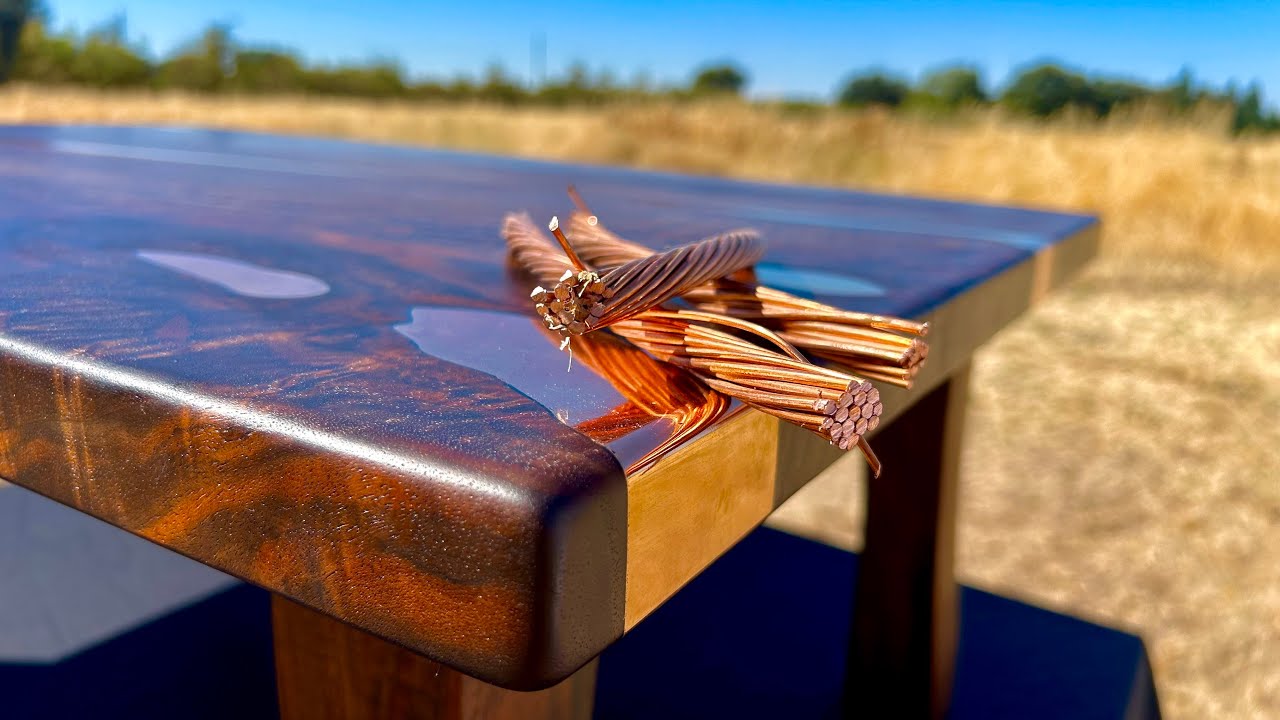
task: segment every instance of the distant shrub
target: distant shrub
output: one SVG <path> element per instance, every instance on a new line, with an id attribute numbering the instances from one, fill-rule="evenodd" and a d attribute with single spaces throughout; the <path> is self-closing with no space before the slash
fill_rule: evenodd
<path id="1" fill-rule="evenodd" d="M 1155 97 L 1156 93 L 1151 88 L 1128 81 L 1104 80 L 1090 81 L 1088 88 L 1088 93 L 1085 101 L 1090 109 L 1100 117 L 1106 117 L 1113 109 Z"/>
<path id="2" fill-rule="evenodd" d="M 952 67 L 939 70 L 926 74 L 914 92 L 921 104 L 941 109 L 952 110 L 964 106 L 986 102 L 987 98 L 980 75 L 975 69 L 968 67 Z"/>
<path id="3" fill-rule="evenodd" d="M 528 92 L 499 65 L 493 65 L 487 70 L 484 81 L 475 91 L 475 95 L 480 99 L 503 104 L 513 105 L 528 99 Z"/>
<path id="4" fill-rule="evenodd" d="M 283 51 L 265 50 L 239 50 L 234 53 L 233 71 L 227 82 L 228 87 L 241 92 L 264 93 L 300 92 L 306 88 L 306 72 L 294 56 Z"/>
<path id="5" fill-rule="evenodd" d="M 1045 64 L 1028 69 L 1017 76 L 1001 96 L 1001 102 L 1013 110 L 1040 117 L 1046 117 L 1056 113 L 1071 105 L 1086 107 L 1093 105 L 1089 84 L 1083 76 L 1069 72 L 1055 65 Z"/>
<path id="6" fill-rule="evenodd" d="M 46 34 L 44 27 L 40 22 L 28 22 L 22 30 L 18 52 L 11 73 L 13 78 L 35 82 L 57 83 L 70 82 L 73 78 L 72 67 L 74 63 L 77 50 L 71 39 L 63 36 Z"/>
<path id="7" fill-rule="evenodd" d="M 593 79 L 585 64 L 575 61 L 564 76 L 544 84 L 527 96 L 534 102 L 556 106 L 564 106 L 574 104 L 595 104 L 608 100 L 616 94 L 617 90 L 608 77 Z"/>
<path id="8" fill-rule="evenodd" d="M 76 82 L 100 88 L 141 86 L 149 82 L 151 75 L 151 66 L 141 54 L 121 44 L 98 38 L 90 38 L 75 55 L 70 67 L 71 79 Z"/>
<path id="9" fill-rule="evenodd" d="M 1232 131 L 1237 134 L 1249 131 L 1275 131 L 1280 130 L 1280 115 L 1266 113 L 1262 107 L 1261 90 L 1257 84 L 1253 84 L 1245 94 L 1236 101 L 1235 111 L 1232 121 Z"/>
<path id="10" fill-rule="evenodd" d="M 829 108 L 828 103 L 804 99 L 784 99 L 771 104 L 784 115 L 801 117 L 818 115 Z"/>
<path id="11" fill-rule="evenodd" d="M 741 94 L 746 87 L 747 79 L 745 72 L 732 64 L 722 63 L 701 68 L 696 73 L 690 87 L 691 93 L 695 95 L 720 94 Z"/>
<path id="12" fill-rule="evenodd" d="M 1193 77 L 1189 69 L 1183 68 L 1172 83 L 1158 94 L 1160 98 L 1168 108 L 1176 112 L 1186 112 L 1195 106 L 1204 98 L 1205 92 L 1201 89 L 1195 87 Z"/>
<path id="13" fill-rule="evenodd" d="M 896 107 L 902 104 L 911 90 L 905 81 L 881 73 L 871 73 L 850 78 L 839 93 L 838 102 L 842 105 L 854 107 L 872 105 L 881 105 L 889 107 Z"/>
<path id="14" fill-rule="evenodd" d="M 535 103 L 556 107 L 623 101 L 664 100 L 682 102 L 720 96 L 740 97 L 749 83 L 746 71 L 726 60 L 699 67 L 685 86 L 660 86 L 643 75 L 622 85 L 606 70 L 592 74 L 582 62 L 574 62 L 564 74 L 530 87 L 495 64 L 479 82 L 468 78 L 408 80 L 398 63 L 384 59 L 324 66 L 309 65 L 289 50 L 267 47 L 245 47 L 237 44 L 226 26 L 214 25 L 173 54 L 158 60 L 128 42 L 123 14 L 84 34 L 50 31 L 47 11 L 39 0 L 0 0 L 0 83 L 11 78 L 33 83 L 75 83 L 99 88 L 140 87 L 169 88 L 200 92 L 293 93 L 449 102 L 477 100 L 508 105 Z M 1013 113 L 1045 118 L 1068 109 L 1102 118 L 1125 106 L 1143 104 L 1144 112 L 1180 116 L 1203 113 L 1229 119 L 1233 134 L 1280 131 L 1280 116 L 1264 106 L 1261 88 L 1213 90 L 1197 84 L 1185 69 L 1167 87 L 1155 87 L 1122 79 L 1090 78 L 1048 62 L 1021 69 L 999 96 L 999 103 Z M 888 72 L 865 72 L 850 76 L 838 90 L 835 101 L 844 107 L 879 106 L 943 113 L 992 101 L 976 68 L 960 65 L 928 72 L 915 87 Z M 812 114 L 829 105 L 820 101 L 766 101 L 786 115 Z"/>
<path id="15" fill-rule="evenodd" d="M 234 52 L 228 28 L 216 25 L 210 27 L 196 40 L 174 56 L 162 62 L 157 69 L 155 80 L 158 87 L 183 89 L 201 92 L 213 92 L 223 89 L 234 68 Z"/>
<path id="16" fill-rule="evenodd" d="M 400 68 L 392 63 L 385 61 L 366 66 L 350 65 L 311 69 L 305 73 L 305 85 L 308 91 L 328 95 L 344 95 L 371 98 L 391 98 L 405 95 L 407 90 Z"/>

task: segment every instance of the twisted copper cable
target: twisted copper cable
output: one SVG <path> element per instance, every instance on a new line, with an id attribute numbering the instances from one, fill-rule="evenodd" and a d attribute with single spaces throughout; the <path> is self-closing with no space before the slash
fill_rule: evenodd
<path id="1" fill-rule="evenodd" d="M 796 320 L 824 320 L 896 331 L 922 337 L 928 333 L 928 324 L 889 316 L 843 310 L 765 286 L 720 278 L 707 286 L 694 289 L 684 295 L 708 301 L 714 300 L 729 305 L 754 305 L 761 318 Z M 612 267 L 652 254 L 652 249 L 625 239 L 605 228 L 574 187 L 570 185 L 568 192 L 578 211 L 570 215 L 570 230 L 578 235 L 573 238 L 575 251 L 585 263 L 600 267 Z"/>
<path id="2" fill-rule="evenodd" d="M 887 316 L 846 311 L 767 287 L 722 277 L 687 291 L 682 298 L 699 309 L 758 322 L 777 331 L 779 335 L 810 355 L 846 365 L 850 369 L 882 381 L 909 388 L 928 353 L 928 345 L 916 337 L 905 337 L 896 333 L 920 336 L 927 333 L 927 324 Z M 650 249 L 622 238 L 603 227 L 571 185 L 569 193 L 579 210 L 570 216 L 569 225 L 575 249 L 586 262 L 601 268 L 622 264 L 653 254 Z"/>
<path id="3" fill-rule="evenodd" d="M 657 362 L 635 347 L 613 336 L 603 334 L 582 336 L 574 347 L 575 357 L 614 385 L 629 402 L 654 416 L 672 418 L 679 428 L 668 439 L 631 465 L 626 472 L 633 473 L 640 471 L 720 418 L 729 408 L 729 402 L 724 396 L 707 387 L 687 371 Z M 522 271 L 543 283 L 548 283 L 573 267 L 565 257 L 556 252 L 527 215 L 509 215 L 504 222 L 503 234 L 507 239 L 514 264 Z M 615 430 L 603 418 L 598 421 L 586 421 L 578 426 L 586 435 L 606 441 L 616 439 Z M 624 410 L 616 420 L 625 423 L 628 412 Z"/>
<path id="4" fill-rule="evenodd" d="M 629 475 L 641 471 L 722 417 L 730 409 L 730 401 L 726 396 L 713 390 L 686 369 L 657 361 L 636 347 L 617 337 L 606 333 L 598 333 L 579 339 L 574 348 L 575 359 L 610 382 L 628 401 L 631 408 L 614 408 L 618 424 L 629 422 L 635 427 L 634 409 L 653 417 L 671 419 L 676 427 L 668 438 L 633 463 L 625 470 Z M 606 417 L 581 423 L 576 428 L 594 438 L 593 432 L 609 435 L 613 427 Z"/>
<path id="5" fill-rule="evenodd" d="M 546 289 L 539 285 L 530 297 L 549 328 L 565 335 L 581 335 L 610 325 L 662 304 L 697 286 L 751 266 L 763 255 L 763 243 L 753 231 L 735 231 L 661 253 L 650 253 L 597 274 L 583 264 L 553 218 L 550 228 L 572 264 Z"/>
<path id="6" fill-rule="evenodd" d="M 612 324 L 611 329 L 655 357 L 692 370 L 710 386 L 745 403 L 817 433 L 845 450 L 857 444 L 878 476 L 880 464 L 862 436 L 877 426 L 883 407 L 878 392 L 866 381 L 832 369 L 812 365 L 794 348 L 773 333 L 744 320 L 695 311 L 648 310 Z M 526 215 L 508 215 L 502 230 L 514 265 L 542 283 L 561 276 L 572 263 L 552 245 Z M 778 347 L 776 351 L 706 324 L 714 324 L 751 333 Z"/>
<path id="7" fill-rule="evenodd" d="M 774 415 L 822 435 L 843 449 L 848 449 L 878 424 L 883 408 L 878 391 L 870 383 L 835 370 L 812 365 L 761 347 L 741 338 L 709 328 L 689 323 L 681 312 L 653 311 L 643 316 L 643 322 L 625 322 L 613 327 L 614 331 L 660 359 L 698 372 L 710 387 Z"/>
<path id="8" fill-rule="evenodd" d="M 506 241 L 513 264 L 520 270 L 545 283 L 563 269 L 561 277 L 572 270 L 567 260 L 546 239 L 526 214 L 508 214 L 504 220 L 502 233 Z M 779 348 L 783 353 L 802 363 L 808 363 L 802 353 L 775 333 L 754 323 L 740 319 L 692 310 L 678 310 L 667 313 L 690 322 L 699 321 L 720 325 L 752 334 Z M 739 339 L 721 331 L 711 331 L 734 341 Z M 743 344 L 759 352 L 770 352 L 750 343 Z M 533 295 L 537 294 L 541 288 L 535 288 Z M 657 310 L 645 310 L 643 315 Z"/>

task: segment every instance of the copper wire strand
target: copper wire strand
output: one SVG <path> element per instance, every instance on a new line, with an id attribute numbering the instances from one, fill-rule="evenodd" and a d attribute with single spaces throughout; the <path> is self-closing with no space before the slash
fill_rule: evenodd
<path id="1" fill-rule="evenodd" d="M 755 335 L 775 345 L 786 354 L 802 363 L 808 362 L 801 352 L 779 335 L 760 326 L 739 319 L 711 313 L 684 310 L 677 312 L 654 310 L 646 314 L 654 318 L 665 318 L 686 321 L 690 320 L 723 325 Z M 695 326 L 688 326 L 687 332 L 700 332 L 708 337 L 712 336 L 713 331 Z"/>
<path id="2" fill-rule="evenodd" d="M 579 338 L 574 349 L 579 362 L 610 382 L 629 401 L 628 405 L 647 413 L 652 418 L 662 417 L 674 421 L 675 429 L 663 442 L 626 468 L 628 475 L 640 472 L 723 416 L 730 408 L 730 399 L 712 390 L 687 369 L 660 362 L 619 337 L 604 333 Z M 624 416 L 612 420 L 607 416 L 578 424 L 577 428 L 593 438 L 598 434 L 603 441 L 619 438 L 628 420 L 632 430 L 638 427 L 634 420 Z M 538 261 L 538 253 L 522 256 L 539 269 L 542 276 L 549 277 L 563 269 L 563 259 L 552 256 Z"/>
<path id="3" fill-rule="evenodd" d="M 846 311 L 771 288 L 722 277 L 686 291 L 681 298 L 700 310 L 765 324 L 793 345 L 812 356 L 840 364 L 859 372 L 874 372 L 877 379 L 909 387 L 928 353 L 928 346 L 919 338 L 928 332 L 928 324 L 882 315 Z M 569 227 L 577 250 L 587 263 L 600 267 L 621 264 L 652 255 L 652 250 L 623 238 L 605 228 L 591 211 L 575 188 L 570 185 L 569 194 L 578 210 L 570 216 Z M 904 375 L 896 369 L 907 369 Z"/>
<path id="4" fill-rule="evenodd" d="M 789 345 L 765 328 L 750 328 L 751 334 L 778 346 L 779 350 L 757 345 L 741 337 L 715 328 L 716 323 L 740 330 L 751 324 L 739 318 L 719 319 L 700 311 L 668 310 L 647 310 L 611 324 L 610 329 L 653 357 L 693 371 L 708 385 L 715 384 L 723 394 L 815 432 L 844 450 L 852 449 L 869 427 L 848 419 L 851 407 L 870 418 L 873 387 L 863 379 L 806 362 L 801 353 L 789 354 L 779 351 Z M 502 226 L 513 264 L 544 284 L 573 270 L 571 264 L 526 216 L 510 215 Z"/>
<path id="5" fill-rule="evenodd" d="M 722 278 L 688 291 L 684 298 L 711 311 L 727 311 L 745 319 L 821 321 L 897 331 L 916 336 L 927 335 L 929 324 L 888 316 L 843 310 L 764 286 Z M 569 225 L 579 252 L 587 257 L 587 261 L 598 267 L 616 266 L 653 253 L 652 249 L 625 239 L 608 230 L 590 210 L 574 187 L 570 185 L 569 194 L 579 210 L 570 216 Z"/>
<path id="6" fill-rule="evenodd" d="M 654 308 L 705 282 L 753 265 L 763 255 L 763 246 L 756 234 L 748 232 L 737 232 L 713 237 L 693 244 L 635 260 L 607 271 L 600 277 L 605 286 L 616 294 L 606 301 L 606 310 L 596 327 L 602 327 L 640 312 Z"/>
<path id="7" fill-rule="evenodd" d="M 877 478 L 881 475 L 882 465 L 878 457 L 876 456 L 865 437 L 859 436 L 857 443 L 859 448 L 867 462 L 873 476 Z"/>
<path id="8" fill-rule="evenodd" d="M 638 474 L 722 417 L 730 408 L 730 399 L 709 388 L 688 370 L 660 362 L 620 338 L 603 333 L 598 337 L 580 337 L 575 350 L 580 362 L 609 381 L 629 401 L 622 411 L 577 425 L 579 430 L 606 442 L 622 435 L 625 428 L 636 429 L 635 419 L 625 414 L 636 409 L 645 412 L 651 417 L 666 417 L 675 423 L 675 430 L 662 442 L 625 469 L 628 474 Z M 547 252 L 530 219 L 525 216 L 514 216 L 504 224 L 504 233 L 512 243 L 513 255 L 521 269 L 543 280 L 562 275 L 567 266 L 564 258 Z M 526 252 L 519 252 L 521 234 L 528 236 L 524 245 Z"/>
<path id="9" fill-rule="evenodd" d="M 750 231 L 738 231 L 717 236 L 661 253 L 650 253 L 599 273 L 589 271 L 561 229 L 557 218 L 553 218 L 549 227 L 571 264 L 558 278 L 549 288 L 538 286 L 530 296 L 549 328 L 568 336 L 585 334 L 661 305 L 694 287 L 752 266 L 763 254 L 763 244 L 758 235 Z"/>
<path id="10" fill-rule="evenodd" d="M 657 361 L 629 343 L 608 334 L 598 334 L 580 339 L 575 349 L 579 362 L 610 382 L 629 401 L 607 416 L 580 423 L 575 427 L 594 439 L 608 442 L 648 423 L 639 423 L 633 412 L 643 412 L 651 419 L 664 418 L 673 421 L 675 428 L 663 442 L 635 461 L 625 470 L 629 474 L 639 473 L 722 417 L 731 408 L 729 399 L 709 387 L 689 371 Z"/>
<path id="11" fill-rule="evenodd" d="M 576 271 L 585 271 L 587 268 L 572 246 L 568 239 L 560 228 L 558 217 L 553 216 L 549 224 L 549 229 L 555 238 L 573 266 Z"/>
<path id="12" fill-rule="evenodd" d="M 720 278 L 684 293 L 684 299 L 700 309 L 767 323 L 780 330 L 805 328 L 811 331 L 865 341 L 878 342 L 905 347 L 924 347 L 924 342 L 890 332 L 894 331 L 921 336 L 928 332 L 928 324 L 884 315 L 853 313 L 762 286 L 755 286 L 726 278 Z M 624 259 L 633 259 L 652 251 L 608 232 L 595 216 L 575 212 L 569 221 L 579 250 L 591 264 L 602 265 Z M 857 348 L 849 348 L 856 354 Z"/>

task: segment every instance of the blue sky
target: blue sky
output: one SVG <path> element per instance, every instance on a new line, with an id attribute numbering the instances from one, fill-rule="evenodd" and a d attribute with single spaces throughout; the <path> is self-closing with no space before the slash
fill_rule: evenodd
<path id="1" fill-rule="evenodd" d="M 496 61 L 520 78 L 529 76 L 531 37 L 545 36 L 547 74 L 556 75 L 574 61 L 583 61 L 594 71 L 608 68 L 624 82 L 643 72 L 655 82 L 683 82 L 695 66 L 710 60 L 733 58 L 750 73 L 752 94 L 829 97 L 849 71 L 880 66 L 914 78 L 927 69 L 960 60 L 977 64 L 993 86 L 1005 81 L 1012 69 L 1035 59 L 1053 58 L 1088 72 L 1164 82 L 1185 66 L 1213 86 L 1261 81 L 1274 104 L 1280 89 L 1280 2 L 1137 1 L 1119 2 L 1013 2 L 983 0 L 965 3 L 921 2 L 792 3 L 783 1 L 678 3 L 629 1 L 598 5 L 569 0 L 553 3 L 516 3 L 300 0 L 46 0 L 56 25 L 87 29 L 116 14 L 125 12 L 130 36 L 163 55 L 213 21 L 229 22 L 240 41 L 287 46 L 316 61 L 395 57 L 414 75 L 479 75 Z"/>

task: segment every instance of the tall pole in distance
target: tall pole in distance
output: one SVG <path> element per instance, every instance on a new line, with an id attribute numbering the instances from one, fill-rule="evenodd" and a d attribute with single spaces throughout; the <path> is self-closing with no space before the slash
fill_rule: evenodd
<path id="1" fill-rule="evenodd" d="M 530 36 L 530 59 L 529 90 L 534 91 L 546 84 L 546 66 L 547 44 L 545 32 L 537 31 Z"/>

